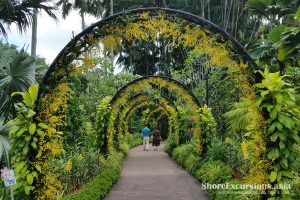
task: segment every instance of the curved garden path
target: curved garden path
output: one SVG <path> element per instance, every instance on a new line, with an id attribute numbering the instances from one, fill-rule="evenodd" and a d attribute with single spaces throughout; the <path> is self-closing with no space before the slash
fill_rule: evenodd
<path id="1" fill-rule="evenodd" d="M 159 151 L 153 151 L 151 146 L 149 151 L 142 151 L 142 146 L 139 146 L 130 150 L 129 154 L 124 161 L 120 179 L 119 179 L 105 199 L 106 200 L 208 200 L 207 194 L 202 190 L 199 182 L 174 162 L 163 150 L 164 145 L 161 145 Z"/>

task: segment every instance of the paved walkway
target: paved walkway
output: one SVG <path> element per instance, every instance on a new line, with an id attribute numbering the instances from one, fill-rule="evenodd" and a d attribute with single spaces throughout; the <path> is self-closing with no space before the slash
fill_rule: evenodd
<path id="1" fill-rule="evenodd" d="M 201 186 L 197 180 L 190 175 L 167 156 L 163 149 L 165 145 L 161 145 L 158 152 L 152 150 L 152 145 L 149 151 L 142 151 L 142 146 L 131 149 L 129 154 L 124 161 L 120 179 L 119 179 L 105 199 L 106 200 L 208 200 L 207 194 L 201 190 Z"/>

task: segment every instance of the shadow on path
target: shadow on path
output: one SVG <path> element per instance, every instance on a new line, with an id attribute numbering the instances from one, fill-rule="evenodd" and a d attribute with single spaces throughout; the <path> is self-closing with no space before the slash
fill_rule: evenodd
<path id="1" fill-rule="evenodd" d="M 206 193 L 202 190 L 199 182 L 174 162 L 164 151 L 164 143 L 160 147 L 159 151 L 153 151 L 153 147 L 150 147 L 149 151 L 143 151 L 142 146 L 139 146 L 130 150 L 129 154 L 124 161 L 120 179 L 119 179 L 105 199 L 106 200 L 207 200 L 209 199 Z"/>

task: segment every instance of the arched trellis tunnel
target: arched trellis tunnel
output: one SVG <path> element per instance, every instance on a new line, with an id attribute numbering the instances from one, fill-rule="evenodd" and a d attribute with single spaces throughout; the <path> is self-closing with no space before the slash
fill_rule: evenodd
<path id="1" fill-rule="evenodd" d="M 97 124 L 108 124 L 108 126 L 98 130 L 101 135 L 105 134 L 107 137 L 100 136 L 101 139 L 100 144 L 100 148 L 106 150 L 110 153 L 113 153 L 116 148 L 118 149 L 118 145 L 122 144 L 123 136 L 128 133 L 127 125 L 129 117 L 138 109 L 144 107 L 148 107 L 152 104 L 156 104 L 162 107 L 169 114 L 169 118 L 173 118 L 173 120 L 177 120 L 178 111 L 170 99 L 171 98 L 179 104 L 177 105 L 195 112 L 191 112 L 190 117 L 194 119 L 195 126 L 193 128 L 195 140 L 201 143 L 200 123 L 200 118 L 197 112 L 200 107 L 200 103 L 192 92 L 182 83 L 169 77 L 157 76 L 146 76 L 137 79 L 123 86 L 114 96 L 106 107 L 110 111 L 99 111 L 110 117 L 98 117 L 105 120 L 98 120 Z M 178 139 L 177 143 L 179 144 L 180 140 L 179 131 L 174 126 L 171 119 L 169 119 L 171 129 Z M 152 93 L 148 94 L 147 93 L 155 88 L 159 93 L 159 97 L 151 98 Z M 166 98 L 165 95 L 171 95 L 170 98 Z M 199 148 L 199 153 L 202 151 Z"/>
<path id="2" fill-rule="evenodd" d="M 264 119 L 255 104 L 255 92 L 252 86 L 253 81 L 255 77 L 254 71 L 256 64 L 243 47 L 238 42 L 222 29 L 208 21 L 192 14 L 176 10 L 160 8 L 147 8 L 123 12 L 104 19 L 92 25 L 76 36 L 69 42 L 57 56 L 44 77 L 42 86 L 40 88 L 38 103 L 36 106 L 36 116 L 34 121 L 43 123 L 47 125 L 44 136 L 39 138 L 36 142 L 38 145 L 34 148 L 30 146 L 29 152 L 33 154 L 30 158 L 29 167 L 36 175 L 30 186 L 29 192 L 33 195 L 35 199 L 51 199 L 60 187 L 55 174 L 51 173 L 53 170 L 49 164 L 51 159 L 60 154 L 63 150 L 61 133 L 58 131 L 60 126 L 64 123 L 66 115 L 68 97 L 72 94 L 68 83 L 69 77 L 81 74 L 84 70 L 88 70 L 94 67 L 94 60 L 86 57 L 82 54 L 102 42 L 105 49 L 117 51 L 124 41 L 134 44 L 135 40 L 154 42 L 159 38 L 165 38 L 168 46 L 175 48 L 175 47 L 182 46 L 191 51 L 195 49 L 201 49 L 201 54 L 206 55 L 209 59 L 209 64 L 215 68 L 225 68 L 232 73 L 235 86 L 240 92 L 240 98 L 245 98 L 250 103 L 249 111 L 253 113 L 250 120 L 252 125 L 248 131 L 253 131 L 253 133 L 245 143 L 256 141 L 263 141 L 262 127 L 264 122 Z M 123 98 L 114 98 L 112 103 L 116 106 L 108 107 L 112 99 L 106 98 L 102 103 L 102 111 L 109 110 L 109 114 L 104 112 L 103 117 L 107 120 L 106 128 L 107 132 L 99 136 L 100 140 L 107 135 L 107 140 L 108 152 L 112 152 L 117 148 L 114 144 L 114 135 L 116 135 L 115 119 L 109 117 L 111 113 L 116 117 L 123 100 L 128 101 L 127 97 Z M 192 95 L 188 93 L 187 104 L 183 104 L 192 109 L 200 106 Z M 254 162 L 260 159 L 265 152 L 261 151 L 253 157 L 255 157 Z M 195 129 L 195 133 L 200 133 L 200 126 L 194 123 Z M 201 153 L 201 135 L 198 135 L 199 143 L 198 149 Z M 20 161 L 26 160 L 28 156 L 20 156 Z M 168 123 L 174 123 L 175 117 L 171 117 Z M 200 123 L 200 119 L 196 117 L 192 119 L 197 123 Z M 254 143 L 254 148 L 258 145 L 264 145 L 264 142 L 257 144 Z M 119 134 L 118 140 L 122 139 L 122 134 Z M 175 87 L 178 89 L 185 91 L 183 88 Z M 178 112 L 173 110 L 175 116 Z M 163 83 L 168 84 L 168 80 Z M 179 130 L 171 130 L 175 132 Z"/>

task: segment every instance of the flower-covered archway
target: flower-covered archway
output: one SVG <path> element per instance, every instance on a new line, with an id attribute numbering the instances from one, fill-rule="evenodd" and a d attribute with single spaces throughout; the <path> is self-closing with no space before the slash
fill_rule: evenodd
<path id="1" fill-rule="evenodd" d="M 103 120 L 98 120 L 97 124 L 108 124 L 108 126 L 98 130 L 101 133 L 106 135 L 107 137 L 101 137 L 100 145 L 102 149 L 107 149 L 108 153 L 113 153 L 115 149 L 122 145 L 123 135 L 127 135 L 128 131 L 127 124 L 130 117 L 137 109 L 155 104 L 159 105 L 169 113 L 169 117 L 173 117 L 173 120 L 176 120 L 177 113 L 177 109 L 169 99 L 164 96 L 168 94 L 172 96 L 173 101 L 177 101 L 178 106 L 180 106 L 195 112 L 191 113 L 190 116 L 194 120 L 195 124 L 193 131 L 195 138 L 201 148 L 200 118 L 198 111 L 200 107 L 200 103 L 192 92 L 183 84 L 175 80 L 168 77 L 158 76 L 146 76 L 137 79 L 123 86 L 114 96 L 106 107 L 108 111 L 101 110 L 101 113 L 105 113 L 105 115 L 110 117 L 98 117 Z M 151 93 L 147 95 L 151 90 L 158 90 L 160 95 L 155 98 L 151 97 Z M 173 127 L 172 131 L 176 136 L 174 137 L 179 138 L 179 132 L 175 128 L 173 123 L 171 127 Z M 113 141 L 115 137 L 118 141 Z M 166 94 L 161 95 L 162 91 Z M 199 153 L 202 151 L 199 148 Z"/>
<path id="2" fill-rule="evenodd" d="M 105 49 L 117 51 L 125 40 L 134 46 L 136 40 L 154 42 L 159 38 L 164 38 L 169 47 L 183 46 L 190 51 L 197 49 L 207 58 L 205 62 L 217 69 L 226 68 L 231 74 L 236 88 L 240 91 L 239 98 L 246 100 L 249 104 L 248 110 L 251 114 L 250 119 L 250 124 L 247 128 L 248 136 L 242 145 L 243 150 L 251 154 L 251 164 L 256 168 L 260 160 L 264 159 L 266 149 L 264 139 L 265 121 L 255 103 L 256 97 L 255 90 L 252 86 L 256 77 L 254 70 L 256 64 L 243 47 L 238 42 L 222 29 L 208 21 L 192 14 L 177 10 L 158 8 L 146 8 L 123 12 L 104 19 L 92 25 L 76 36 L 69 42 L 57 56 L 44 77 L 42 86 L 40 88 L 34 121 L 42 124 L 43 132 L 43 137 L 37 137 L 27 152 L 16 155 L 17 161 L 26 163 L 26 169 L 30 169 L 31 178 L 29 182 L 23 178 L 26 183 L 26 194 L 31 194 L 36 199 L 52 199 L 62 185 L 52 171 L 50 163 L 52 158 L 63 152 L 62 140 L 64 135 L 59 131 L 59 127 L 64 123 L 66 117 L 67 101 L 72 92 L 69 86 L 69 78 L 95 67 L 95 59 L 82 55 L 87 51 L 102 43 Z M 115 123 L 116 117 L 120 117 L 117 111 L 125 104 L 131 99 L 130 94 L 138 92 L 146 85 L 155 85 L 159 87 L 178 92 L 177 96 L 181 96 L 185 100 L 187 108 L 197 110 L 199 105 L 192 94 L 186 91 L 184 87 L 178 85 L 174 82 L 163 78 L 151 77 L 142 81 L 133 83 L 134 87 L 123 88 L 122 92 L 117 93 L 117 97 L 103 99 L 98 108 L 97 120 L 108 120 L 106 124 L 98 124 L 99 138 L 100 147 L 107 143 L 107 148 L 110 153 L 114 151 L 114 138 L 117 128 Z M 201 154 L 201 136 L 199 128 L 200 118 L 195 115 L 192 120 L 196 123 L 194 133 L 199 133 L 196 137 L 198 141 L 197 151 Z M 169 122 L 174 124 L 178 112 L 171 106 L 166 106 L 171 114 Z M 175 126 L 172 131 L 176 132 L 179 126 Z M 33 132 L 33 136 L 40 133 Z M 31 155 L 28 162 L 29 151 Z M 267 170 L 263 167 L 262 171 Z"/>

